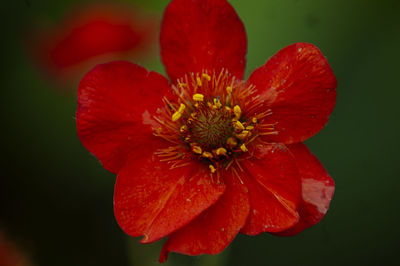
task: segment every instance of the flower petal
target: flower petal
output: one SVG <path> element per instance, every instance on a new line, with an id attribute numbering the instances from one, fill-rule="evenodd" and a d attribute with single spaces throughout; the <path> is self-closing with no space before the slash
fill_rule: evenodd
<path id="1" fill-rule="evenodd" d="M 272 145 L 258 145 L 254 151 L 254 157 L 246 161 L 242 161 L 244 172 L 239 173 L 249 190 L 250 204 L 251 209 L 246 226 L 240 232 L 250 235 L 256 235 L 265 232 L 276 232 L 284 230 L 292 226 L 298 222 L 299 218 L 297 210 L 301 194 L 301 188 L 300 177 L 294 161 L 293 157 L 287 148 L 282 144 L 276 144 Z"/>
<path id="2" fill-rule="evenodd" d="M 162 106 L 161 96 L 171 91 L 167 79 L 156 72 L 150 72 L 139 66 L 125 61 L 118 61 L 99 65 L 84 76 L 78 88 L 78 103 L 76 123 L 78 135 L 84 146 L 94 155 L 98 158 L 106 169 L 115 173 L 124 165 L 130 151 L 140 143 L 146 141 L 152 134 L 152 126 L 155 126 L 152 115 L 158 107 Z"/>
<path id="3" fill-rule="evenodd" d="M 307 228 L 319 222 L 325 215 L 329 208 L 330 202 L 333 196 L 335 187 L 333 179 L 331 178 L 317 158 L 310 152 L 305 144 L 300 143 L 287 146 L 294 156 L 302 178 L 302 200 L 299 207 L 300 220 L 296 225 L 282 232 L 277 233 L 277 235 L 286 236 L 295 235 Z"/>
<path id="4" fill-rule="evenodd" d="M 226 248 L 246 222 L 249 212 L 249 201 L 247 188 L 241 183 L 237 177 L 227 174 L 224 178 L 227 187 L 225 192 L 221 198 L 212 206 L 206 210 L 190 223 L 169 236 L 163 247 L 160 256 L 160 262 L 164 262 L 167 258 L 169 252 L 176 252 L 189 255 L 210 254 L 217 254 Z"/>
<path id="5" fill-rule="evenodd" d="M 240 19 L 231 5 L 225 0 L 173 0 L 166 9 L 162 24 L 160 39 L 162 60 L 166 68 L 166 70 L 172 82 L 191 72 L 200 72 L 204 70 L 219 72 L 223 68 L 228 70 L 232 74 L 240 79 L 243 77 L 245 68 L 247 47 L 247 39 L 243 23 Z"/>
<path id="6" fill-rule="evenodd" d="M 266 140 L 270 142 L 281 142 L 288 144 L 304 141 L 321 130 L 328 120 L 329 116 L 334 108 L 336 96 L 336 79 L 326 59 L 316 46 L 311 44 L 303 43 L 295 43 L 281 50 L 275 55 L 263 66 L 255 70 L 249 78 L 248 83 L 254 85 L 264 102 L 264 108 L 271 108 L 272 115 L 267 116 L 264 123 L 272 124 L 276 123 L 275 128 L 277 135 L 268 135 Z"/>
<path id="7" fill-rule="evenodd" d="M 204 210 L 217 201 L 224 191 L 226 186 L 213 183 L 208 168 L 194 162 L 188 166 L 180 167 L 174 169 L 170 169 L 170 164 L 159 161 L 159 157 L 154 152 L 139 152 L 132 156 L 126 165 L 120 172 L 116 180 L 114 199 L 114 208 L 116 219 L 123 230 L 128 234 L 132 236 L 137 236 L 144 235 L 141 243 L 147 243 L 155 241 L 176 230 L 185 225 L 197 216 Z"/>
<path id="8" fill-rule="evenodd" d="M 42 30 L 33 37 L 30 43 L 33 43 L 32 48 L 34 55 L 46 69 L 51 74 L 59 78 L 68 78 L 74 74 L 82 75 L 82 70 L 95 65 L 100 62 L 106 62 L 112 59 L 132 57 L 140 52 L 142 53 L 149 48 L 150 43 L 155 36 L 156 31 L 155 26 L 156 22 L 149 18 L 143 19 L 146 17 L 144 12 L 137 8 L 133 8 L 128 5 L 121 6 L 114 3 L 102 4 L 96 3 L 95 5 L 79 6 L 72 12 L 58 25 L 46 31 Z"/>

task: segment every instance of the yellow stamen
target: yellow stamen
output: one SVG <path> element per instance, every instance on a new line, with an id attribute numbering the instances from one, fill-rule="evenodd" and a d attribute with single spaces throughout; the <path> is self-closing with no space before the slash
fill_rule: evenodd
<path id="1" fill-rule="evenodd" d="M 208 74 L 204 73 L 203 72 L 202 77 L 207 79 L 208 82 L 209 80 L 210 82 L 211 78 Z"/>
<path id="2" fill-rule="evenodd" d="M 202 157 L 209 158 L 209 159 L 213 158 L 213 157 L 212 153 L 206 151 L 202 153 Z"/>
<path id="3" fill-rule="evenodd" d="M 254 126 L 248 126 L 247 125 L 246 130 L 248 130 L 250 131 L 254 129 Z"/>
<path id="4" fill-rule="evenodd" d="M 216 152 L 217 155 L 227 155 L 227 150 L 225 148 L 221 147 L 217 149 Z"/>
<path id="5" fill-rule="evenodd" d="M 236 119 L 239 119 L 241 115 L 241 109 L 239 105 L 235 105 L 233 111 L 234 109 L 234 114 Z"/>
<path id="6" fill-rule="evenodd" d="M 202 86 L 202 82 L 200 78 L 201 77 L 198 77 L 196 78 L 197 84 L 200 88 Z"/>
<path id="7" fill-rule="evenodd" d="M 229 106 L 225 106 L 225 110 L 229 112 L 231 112 L 231 108 Z"/>
<path id="8" fill-rule="evenodd" d="M 181 113 L 177 111 L 178 112 L 175 112 L 172 116 L 172 121 L 174 121 L 174 122 L 180 119 L 182 115 L 182 113 Z"/>
<path id="9" fill-rule="evenodd" d="M 237 142 L 235 138 L 231 137 L 227 139 L 227 144 L 232 147 L 235 147 L 237 144 Z"/>
<path id="10" fill-rule="evenodd" d="M 194 94 L 193 96 L 193 100 L 196 101 L 203 101 L 204 99 L 204 95 L 202 94 Z"/>
<path id="11" fill-rule="evenodd" d="M 232 97 L 231 92 L 232 94 L 232 88 L 231 86 L 227 86 L 226 89 L 227 95 L 225 99 L 225 104 L 228 105 L 233 104 L 231 103 Z"/>
<path id="12" fill-rule="evenodd" d="M 216 172 L 216 168 L 212 165 L 209 165 L 209 170 L 210 168 L 211 173 L 215 173 Z"/>
<path id="13" fill-rule="evenodd" d="M 240 148 L 243 152 L 247 152 L 248 150 L 244 143 L 240 146 Z"/>
<path id="14" fill-rule="evenodd" d="M 183 113 L 184 109 L 185 111 L 186 106 L 182 103 L 181 103 L 179 108 L 178 111 L 179 112 Z"/>
<path id="15" fill-rule="evenodd" d="M 202 150 L 201 147 L 197 146 L 192 146 L 192 152 L 196 153 L 197 154 L 202 154 Z"/>
<path id="16" fill-rule="evenodd" d="M 188 85 L 186 83 L 182 83 L 178 82 L 178 86 L 181 88 L 185 87 L 186 86 Z"/>
<path id="17" fill-rule="evenodd" d="M 241 131 L 245 129 L 244 125 L 239 121 L 235 121 L 233 125 L 235 130 L 237 131 Z"/>
<path id="18" fill-rule="evenodd" d="M 241 140 L 242 140 L 250 136 L 251 134 L 252 133 L 246 130 L 243 130 L 240 134 L 236 134 L 236 137 Z"/>
<path id="19" fill-rule="evenodd" d="M 180 132 L 183 133 L 187 132 L 188 128 L 186 125 L 184 125 L 180 127 Z"/>
<path id="20" fill-rule="evenodd" d="M 214 101 L 214 106 L 213 107 L 217 109 L 221 108 L 222 105 L 219 99 L 220 98 L 214 98 L 213 103 Z"/>
<path id="21" fill-rule="evenodd" d="M 174 121 L 174 122 L 180 119 L 186 107 L 185 105 L 181 103 L 179 108 L 178 111 L 175 112 L 172 116 L 172 121 Z"/>
<path id="22" fill-rule="evenodd" d="M 253 117 L 252 119 L 252 123 L 256 124 L 258 121 L 256 117 Z"/>

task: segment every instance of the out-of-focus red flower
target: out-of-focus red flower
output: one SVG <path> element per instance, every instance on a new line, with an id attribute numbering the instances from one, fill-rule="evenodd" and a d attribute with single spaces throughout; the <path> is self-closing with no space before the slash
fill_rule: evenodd
<path id="1" fill-rule="evenodd" d="M 35 58 L 51 77 L 63 81 L 68 81 L 77 77 L 81 78 L 83 74 L 97 64 L 106 62 L 111 60 L 139 58 L 145 58 L 142 56 L 152 50 L 152 43 L 155 42 L 157 20 L 138 8 L 124 5 L 108 4 L 93 4 L 89 6 L 81 6 L 73 11 L 56 26 L 51 27 L 50 29 L 38 31 L 31 35 L 30 49 Z"/>
<path id="2" fill-rule="evenodd" d="M 0 265 L 3 266 L 26 266 L 30 265 L 30 264 L 25 254 L 22 253 L 13 242 L 6 238 L 2 231 L 0 231 Z"/>
<path id="3" fill-rule="evenodd" d="M 161 75 L 128 62 L 119 61 L 97 66 L 82 79 L 78 92 L 77 127 L 78 134 L 84 146 L 96 156 L 107 170 L 118 174 L 115 187 L 114 208 L 117 221 L 123 230 L 131 236 L 144 236 L 141 243 L 150 243 L 168 235 L 159 260 L 165 261 L 169 251 L 192 255 L 220 253 L 240 231 L 251 236 L 266 232 L 282 235 L 293 235 L 320 221 L 327 211 L 334 191 L 334 182 L 317 159 L 302 142 L 322 129 L 334 107 L 336 96 L 336 79 L 325 57 L 313 44 L 295 43 L 281 50 L 251 74 L 247 81 L 243 81 L 246 60 L 247 42 L 244 26 L 232 7 L 226 0 L 173 0 L 166 9 L 161 28 L 161 56 L 171 82 Z"/>

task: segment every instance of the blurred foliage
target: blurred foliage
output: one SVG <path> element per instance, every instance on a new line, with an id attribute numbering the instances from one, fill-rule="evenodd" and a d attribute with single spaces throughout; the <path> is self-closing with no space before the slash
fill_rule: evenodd
<path id="1" fill-rule="evenodd" d="M 326 128 L 307 142 L 311 149 L 320 159 L 336 182 L 336 192 L 329 212 L 321 223 L 295 237 L 281 238 L 265 234 L 255 237 L 241 235 L 235 239 L 230 248 L 217 256 L 203 256 L 195 258 L 171 254 L 168 265 L 395 265 L 397 258 L 396 241 L 400 238 L 397 190 L 400 185 L 399 144 L 400 130 L 398 100 L 400 96 L 398 77 L 400 56 L 398 50 L 400 43 L 400 1 L 338 0 L 321 1 L 313 0 L 230 0 L 246 26 L 249 41 L 247 74 L 263 63 L 278 50 L 291 43 L 300 41 L 316 44 L 327 57 L 338 79 L 338 96 L 336 108 Z M 58 21 L 69 8 L 82 1 L 17 0 L 3 2 L 0 11 L 0 25 L 3 38 L 0 44 L 0 92 L 1 138 L 0 225 L 30 256 L 36 265 L 156 265 L 161 244 L 140 245 L 121 231 L 114 219 L 112 206 L 114 175 L 106 172 L 81 144 L 76 135 L 74 117 L 76 105 L 76 91 L 61 91 L 43 77 L 26 52 L 26 42 L 23 37 L 30 25 L 36 20 Z M 161 15 L 168 0 L 131 0 Z M 140 62 L 143 66 L 165 73 L 157 54 L 147 62 Z"/>

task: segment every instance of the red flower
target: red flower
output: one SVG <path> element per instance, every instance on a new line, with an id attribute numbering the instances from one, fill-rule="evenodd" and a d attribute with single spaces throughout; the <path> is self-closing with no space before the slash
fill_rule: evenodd
<path id="1" fill-rule="evenodd" d="M 22 251 L 19 248 L 12 240 L 8 239 L 2 230 L 0 230 L 0 265 L 3 266 L 27 266 L 31 265 L 31 264 L 27 255 Z"/>
<path id="2" fill-rule="evenodd" d="M 156 31 L 155 20 L 143 14 L 143 11 L 129 6 L 121 6 L 113 4 L 101 5 L 97 4 L 77 8 L 66 17 L 59 25 L 47 30 L 42 30 L 34 34 L 32 47 L 30 48 L 32 53 L 39 62 L 52 77 L 66 81 L 78 75 L 80 76 L 95 65 L 106 61 L 134 57 L 149 49 Z"/>
<path id="3" fill-rule="evenodd" d="M 244 26 L 232 7 L 226 0 L 173 0 L 167 8 L 163 20 L 160 39 L 162 59 L 172 84 L 161 75 L 128 62 L 115 62 L 97 66 L 84 77 L 79 86 L 77 121 L 78 134 L 82 142 L 101 162 L 106 169 L 118 174 L 115 187 L 114 204 L 116 219 L 123 230 L 131 236 L 144 236 L 141 243 L 150 243 L 168 235 L 159 261 L 164 261 L 170 251 L 192 255 L 220 253 L 240 231 L 251 236 L 266 232 L 283 235 L 293 235 L 320 221 L 327 211 L 334 189 L 334 183 L 318 160 L 302 142 L 322 129 L 334 107 L 336 94 L 336 79 L 324 56 L 313 44 L 296 43 L 281 50 L 264 65 L 254 71 L 247 81 L 243 81 L 247 43 Z"/>

